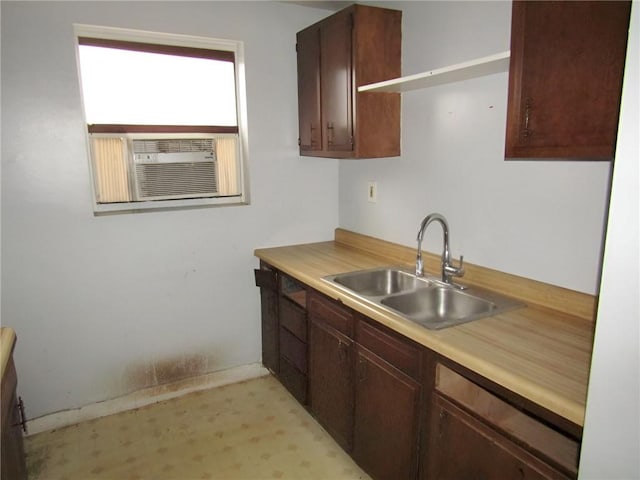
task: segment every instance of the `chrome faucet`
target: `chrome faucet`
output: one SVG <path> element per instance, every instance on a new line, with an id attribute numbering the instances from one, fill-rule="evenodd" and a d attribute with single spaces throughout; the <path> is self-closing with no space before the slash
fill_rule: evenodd
<path id="1" fill-rule="evenodd" d="M 417 249 L 416 268 L 415 272 L 416 276 L 420 277 L 424 276 L 424 269 L 422 257 L 422 242 L 425 230 L 430 223 L 437 220 L 441 225 L 443 229 L 443 242 L 444 244 L 442 256 L 441 277 L 443 282 L 453 285 L 450 277 L 460 277 L 464 275 L 463 256 L 460 257 L 460 262 L 458 267 L 454 267 L 451 263 L 449 247 L 449 238 L 448 225 L 445 217 L 438 213 L 432 213 L 424 218 L 421 223 L 417 238 L 418 244 Z"/>

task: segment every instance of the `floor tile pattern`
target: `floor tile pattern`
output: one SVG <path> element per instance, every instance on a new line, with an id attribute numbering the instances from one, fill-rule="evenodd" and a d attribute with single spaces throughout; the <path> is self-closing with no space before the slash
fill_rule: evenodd
<path id="1" fill-rule="evenodd" d="M 27 462 L 30 480 L 100 480 L 293 479 L 344 480 L 369 478 L 271 375 L 243 382 L 193 393 L 152 405 L 31 436 L 26 439 Z"/>

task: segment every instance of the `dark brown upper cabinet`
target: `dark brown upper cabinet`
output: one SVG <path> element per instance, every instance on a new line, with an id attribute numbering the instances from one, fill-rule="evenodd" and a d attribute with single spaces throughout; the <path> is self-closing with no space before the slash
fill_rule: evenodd
<path id="1" fill-rule="evenodd" d="M 589 160 L 610 160 L 614 157 L 631 2 L 625 1 L 514 1 L 512 13 L 511 52 L 505 158 L 510 159 L 526 159 L 531 158 Z"/>
<path id="2" fill-rule="evenodd" d="M 396 156 L 400 155 L 400 93 L 356 92 L 359 86 L 399 77 L 401 73 L 401 11 L 357 5 L 353 5 L 297 33 L 297 46 L 299 123 L 299 143 L 301 155 L 335 158 L 372 158 Z"/>

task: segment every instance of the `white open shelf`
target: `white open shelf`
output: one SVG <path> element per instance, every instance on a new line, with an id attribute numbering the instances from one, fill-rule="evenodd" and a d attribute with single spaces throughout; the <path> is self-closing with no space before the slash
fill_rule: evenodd
<path id="1" fill-rule="evenodd" d="M 358 89 L 359 92 L 402 92 L 425 88 L 438 85 L 460 81 L 487 75 L 508 71 L 509 67 L 510 51 L 506 51 L 488 56 L 433 70 L 398 78 L 361 86 Z"/>

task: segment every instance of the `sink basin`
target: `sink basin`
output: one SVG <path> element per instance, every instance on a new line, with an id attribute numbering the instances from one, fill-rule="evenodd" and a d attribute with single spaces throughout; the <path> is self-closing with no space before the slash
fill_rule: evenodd
<path id="1" fill-rule="evenodd" d="M 360 299 L 419 324 L 429 329 L 439 329 L 464 323 L 501 313 L 508 310 L 525 306 L 522 302 L 488 291 L 473 287 L 457 287 L 443 282 L 431 276 L 417 277 L 404 267 L 381 267 L 376 269 L 362 270 L 323 277 L 323 280 Z"/>
<path id="2" fill-rule="evenodd" d="M 443 287 L 437 286 L 431 288 L 419 290 L 408 293 L 388 297 L 381 300 L 381 304 L 399 312 L 413 321 L 433 329 L 437 329 L 470 321 L 490 314 L 498 307 L 490 301 L 475 297 L 450 287 Z"/>
<path id="3" fill-rule="evenodd" d="M 382 268 L 379 269 L 359 271 L 333 276 L 332 281 L 349 289 L 359 294 L 374 297 L 388 295 L 408 291 L 412 291 L 421 286 L 427 286 L 428 282 L 418 278 L 414 275 L 399 269 L 391 268 Z"/>

